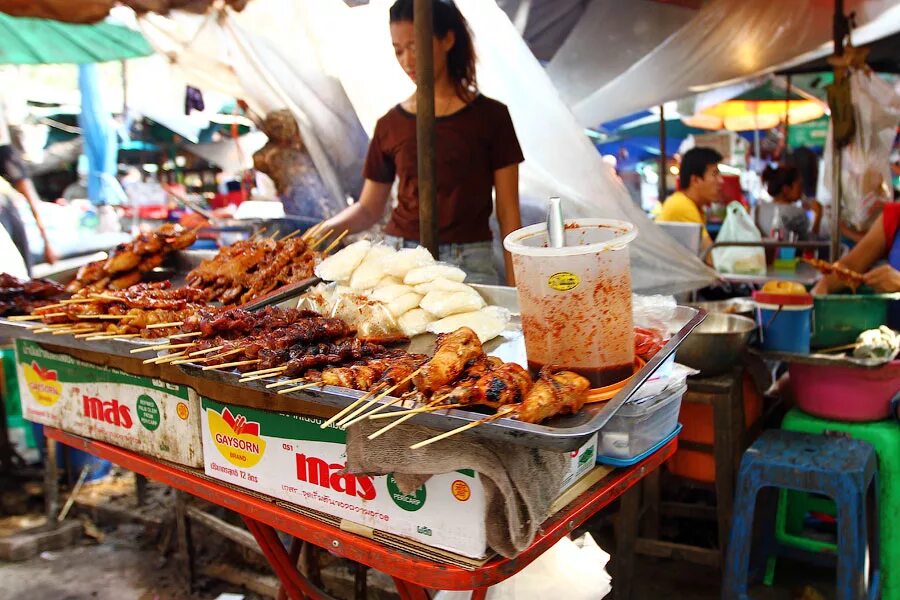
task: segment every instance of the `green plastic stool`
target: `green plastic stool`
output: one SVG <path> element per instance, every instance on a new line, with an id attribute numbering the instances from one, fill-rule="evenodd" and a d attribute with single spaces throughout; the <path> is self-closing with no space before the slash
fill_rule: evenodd
<path id="1" fill-rule="evenodd" d="M 813 434 L 828 432 L 839 432 L 869 443 L 875 448 L 879 461 L 880 494 L 879 503 L 882 590 L 883 600 L 900 600 L 900 532 L 895 522 L 900 512 L 900 424 L 893 420 L 859 423 L 832 421 L 815 417 L 796 409 L 791 409 L 783 420 L 782 429 Z M 808 512 L 813 511 L 835 516 L 835 505 L 828 499 L 791 491 L 780 491 L 776 521 L 776 538 L 779 544 L 817 553 L 836 553 L 835 544 L 802 536 L 803 520 Z M 770 558 L 764 579 L 765 585 L 771 585 L 774 577 L 775 559 Z"/>

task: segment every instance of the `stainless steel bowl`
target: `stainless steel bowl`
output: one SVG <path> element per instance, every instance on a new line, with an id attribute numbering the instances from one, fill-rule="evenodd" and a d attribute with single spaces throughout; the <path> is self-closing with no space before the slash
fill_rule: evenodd
<path id="1" fill-rule="evenodd" d="M 676 360 L 685 365 L 700 370 L 703 375 L 709 376 L 725 373 L 736 364 L 747 345 L 756 325 L 754 320 L 734 314 L 710 313 L 707 317 L 687 338 L 677 350 Z"/>
<path id="2" fill-rule="evenodd" d="M 753 319 L 755 316 L 756 303 L 750 298 L 733 298 L 724 300 L 699 302 L 689 304 L 693 307 L 703 309 L 712 314 L 715 313 L 734 314 L 743 316 Z"/>

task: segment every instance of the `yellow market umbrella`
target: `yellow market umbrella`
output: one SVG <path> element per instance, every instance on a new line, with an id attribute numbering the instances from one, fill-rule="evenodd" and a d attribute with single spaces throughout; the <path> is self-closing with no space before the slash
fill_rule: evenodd
<path id="1" fill-rule="evenodd" d="M 691 116 L 682 118 L 684 123 L 693 127 L 716 130 L 723 129 L 734 131 L 764 130 L 776 127 L 784 121 L 786 116 L 791 124 L 798 124 L 817 119 L 825 115 L 825 105 L 818 101 L 809 99 L 793 93 L 787 99 L 785 92 L 768 83 L 733 99 L 723 102 Z"/>

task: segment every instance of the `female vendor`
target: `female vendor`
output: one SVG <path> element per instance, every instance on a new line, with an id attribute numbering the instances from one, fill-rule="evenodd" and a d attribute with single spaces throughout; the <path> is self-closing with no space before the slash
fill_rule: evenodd
<path id="1" fill-rule="evenodd" d="M 462 268 L 468 275 L 467 282 L 498 284 L 498 274 L 493 264 L 492 239 L 489 221 L 493 209 L 492 194 L 495 190 L 497 219 L 503 236 L 521 227 L 518 187 L 518 166 L 524 159 L 507 107 L 503 104 L 479 93 L 477 89 L 473 40 L 466 21 L 452 1 L 433 0 L 433 58 L 435 87 L 437 199 L 439 258 Z M 416 98 L 414 94 L 378 119 L 363 168 L 365 180 L 359 201 L 326 222 L 325 229 L 355 233 L 368 229 L 379 221 L 385 210 L 394 180 L 398 179 L 398 201 L 385 228 L 387 242 L 396 246 L 415 247 L 419 238 L 419 219 L 416 140 Z M 415 38 L 413 23 L 413 0 L 397 0 L 390 10 L 390 31 L 396 58 L 409 77 L 416 81 Z M 513 273 L 510 256 L 505 254 L 507 282 L 513 285 Z"/>
<path id="2" fill-rule="evenodd" d="M 864 274 L 864 283 L 879 293 L 900 292 L 900 236 L 897 235 L 900 228 L 900 203 L 886 204 L 882 213 L 876 220 L 871 228 L 848 254 L 838 261 L 841 266 Z M 822 278 L 812 289 L 812 294 L 826 294 L 836 292 L 846 288 L 847 284 L 832 274 Z M 874 264 L 886 259 L 887 263 L 873 268 Z"/>

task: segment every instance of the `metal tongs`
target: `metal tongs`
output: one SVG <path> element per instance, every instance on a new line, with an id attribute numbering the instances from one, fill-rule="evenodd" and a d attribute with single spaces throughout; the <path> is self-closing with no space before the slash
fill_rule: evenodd
<path id="1" fill-rule="evenodd" d="M 565 226 L 561 206 L 561 201 L 559 197 L 550 197 L 549 202 L 546 223 L 548 235 L 549 246 L 552 248 L 561 248 L 565 246 Z"/>

